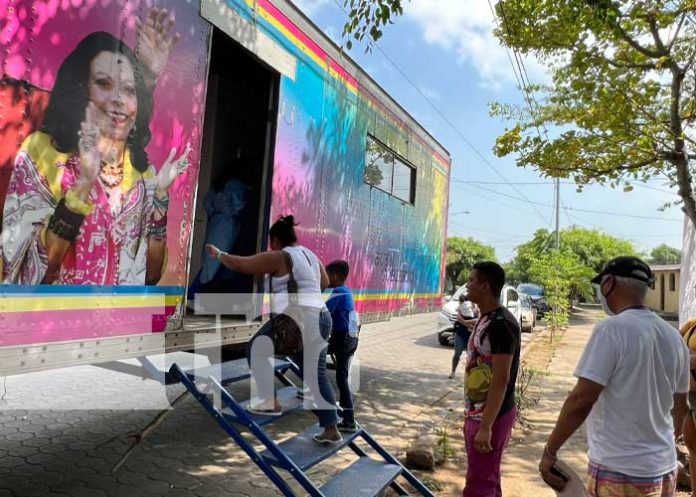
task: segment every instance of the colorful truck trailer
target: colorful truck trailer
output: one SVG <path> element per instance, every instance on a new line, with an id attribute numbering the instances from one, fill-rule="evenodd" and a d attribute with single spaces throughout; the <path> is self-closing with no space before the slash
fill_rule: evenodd
<path id="1" fill-rule="evenodd" d="M 296 7 L 284 0 L 160 0 L 155 7 L 150 0 L 0 0 L 0 67 L 0 196 L 2 231 L 0 242 L 0 375 L 109 361 L 167 351 L 191 349 L 195 344 L 224 345 L 246 342 L 259 324 L 233 315 L 218 317 L 221 334 L 209 334 L 216 317 L 195 315 L 185 303 L 200 292 L 263 295 L 264 283 L 220 268 L 202 254 L 206 241 L 216 241 L 237 254 L 251 254 L 266 249 L 269 226 L 279 215 L 294 213 L 301 240 L 325 262 L 342 258 L 353 266 L 350 281 L 363 321 L 438 309 L 442 296 L 450 159 L 447 151 Z"/>

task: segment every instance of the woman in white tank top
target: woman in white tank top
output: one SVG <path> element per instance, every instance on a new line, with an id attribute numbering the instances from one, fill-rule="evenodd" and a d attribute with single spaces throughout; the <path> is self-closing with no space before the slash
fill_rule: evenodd
<path id="1" fill-rule="evenodd" d="M 225 253 L 211 244 L 206 247 L 208 254 L 217 259 L 225 266 L 237 272 L 259 276 L 270 275 L 272 292 L 271 299 L 271 310 L 275 313 L 281 313 L 288 305 L 288 296 L 287 285 L 289 278 L 289 269 L 285 261 L 284 251 L 291 257 L 293 265 L 293 275 L 298 285 L 299 303 L 304 311 L 303 335 L 304 351 L 291 359 L 304 371 L 305 358 L 312 361 L 308 364 L 304 380 L 309 387 L 311 396 L 319 401 L 313 401 L 314 410 L 324 431 L 314 436 L 315 442 L 337 444 L 343 440 L 337 428 L 338 419 L 336 411 L 335 393 L 328 379 L 326 371 L 326 349 L 332 326 L 331 317 L 324 304 L 321 293 L 330 283 L 324 267 L 317 256 L 310 250 L 298 244 L 293 215 L 280 218 L 270 229 L 270 241 L 271 251 L 261 253 L 248 257 L 237 256 Z M 253 412 L 269 415 L 282 415 L 282 407 L 276 398 L 272 404 L 252 408 Z"/>

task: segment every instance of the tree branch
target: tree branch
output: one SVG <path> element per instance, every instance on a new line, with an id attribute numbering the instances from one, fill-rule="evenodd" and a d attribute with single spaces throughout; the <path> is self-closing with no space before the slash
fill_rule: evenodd
<path id="1" fill-rule="evenodd" d="M 686 72 L 690 70 L 693 66 L 695 61 L 696 61 L 696 51 L 694 51 L 689 59 L 688 63 L 684 66 L 683 71 Z"/>
<path id="2" fill-rule="evenodd" d="M 676 168 L 677 178 L 678 192 L 683 202 L 683 210 L 693 223 L 696 223 L 696 200 L 692 185 L 692 177 L 689 168 L 689 162 L 688 153 L 686 149 L 686 138 L 683 129 L 682 118 L 680 113 L 681 105 L 681 93 L 684 79 L 686 75 L 685 71 L 681 69 L 675 61 L 671 60 L 668 65 L 672 73 L 670 116 L 671 120 L 671 130 L 673 135 L 675 155 L 671 161 Z"/>
<path id="3" fill-rule="evenodd" d="M 606 176 L 607 173 L 611 171 L 631 171 L 644 168 L 655 163 L 658 159 L 652 158 L 638 163 L 628 164 L 623 166 L 619 166 L 615 167 L 610 170 L 599 169 L 588 167 L 581 167 L 582 171 L 589 173 L 588 176 L 593 179 L 595 179 L 602 176 Z"/>
<path id="4" fill-rule="evenodd" d="M 637 69 L 652 70 L 657 68 L 654 63 L 646 63 L 642 64 L 636 63 L 620 63 L 611 59 L 606 58 L 602 58 L 610 65 L 617 68 L 624 69 L 624 68 L 631 69 Z"/>
<path id="5" fill-rule="evenodd" d="M 655 44 L 659 52 L 661 52 L 662 56 L 666 56 L 670 54 L 663 42 L 659 33 L 659 28 L 658 30 L 657 22 L 654 15 L 649 16 L 649 24 L 651 33 L 655 42 Z"/>
<path id="6" fill-rule="evenodd" d="M 661 58 L 664 54 L 660 52 L 643 46 L 636 41 L 622 28 L 618 22 L 614 24 L 614 28 L 624 41 L 625 41 L 633 48 L 637 51 L 646 56 L 652 58 Z"/>
<path id="7" fill-rule="evenodd" d="M 682 13 L 678 24 L 674 34 L 673 38 L 669 43 L 667 48 L 668 52 L 670 52 L 671 54 L 672 49 L 678 38 L 679 33 L 686 19 L 687 15 L 686 13 Z"/>

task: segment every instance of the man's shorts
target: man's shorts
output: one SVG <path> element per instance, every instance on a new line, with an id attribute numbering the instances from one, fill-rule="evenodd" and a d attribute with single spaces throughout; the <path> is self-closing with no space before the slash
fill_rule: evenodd
<path id="1" fill-rule="evenodd" d="M 605 467 L 590 462 L 588 469 L 588 489 L 591 497 L 672 497 L 675 491 L 677 482 L 677 470 L 658 477 L 635 477 L 622 474 L 611 470 Z"/>

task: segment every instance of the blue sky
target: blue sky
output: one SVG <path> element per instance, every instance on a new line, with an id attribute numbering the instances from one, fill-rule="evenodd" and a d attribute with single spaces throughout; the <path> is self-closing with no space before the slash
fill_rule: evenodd
<path id="1" fill-rule="evenodd" d="M 507 124 L 489 116 L 489 102 L 521 103 L 522 99 L 508 56 L 491 33 L 495 22 L 487 2 L 480 0 L 412 0 L 404 6 L 404 16 L 387 29 L 378 49 L 367 55 L 362 47 L 354 47 L 351 56 L 403 106 L 423 124 L 449 151 L 453 159 L 449 229 L 449 236 L 471 236 L 495 247 L 499 260 L 506 261 L 514 256 L 516 246 L 530 239 L 537 228 L 553 228 L 553 184 L 533 170 L 517 168 L 514 157 L 498 158 L 491 151 L 497 137 Z M 573 225 L 596 229 L 632 241 L 638 250 L 648 253 L 652 247 L 662 243 L 681 248 L 682 216 L 680 209 L 673 207 L 663 212 L 657 211 L 662 205 L 678 198 L 662 180 L 656 179 L 643 186 L 636 184 L 633 192 L 627 193 L 600 186 L 588 186 L 579 195 L 574 184 L 561 184 L 561 229 Z M 343 0 L 295 0 L 297 4 L 330 36 L 339 42 L 346 15 L 340 6 Z M 543 68 L 528 61 L 527 70 L 532 81 L 540 81 L 544 76 Z M 424 93 L 447 119 L 440 116 L 420 93 Z M 532 205 L 516 198 L 524 196 L 531 202 L 549 205 Z M 482 159 L 466 142 L 466 138 L 486 160 Z M 576 209 L 607 212 L 612 214 L 585 212 Z M 414 83 L 418 90 L 402 75 L 400 70 Z"/>

